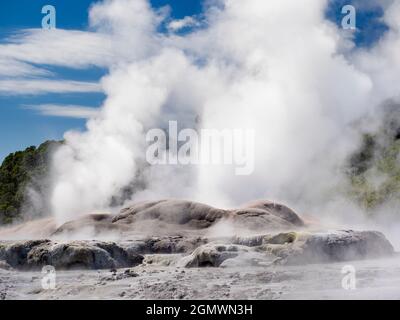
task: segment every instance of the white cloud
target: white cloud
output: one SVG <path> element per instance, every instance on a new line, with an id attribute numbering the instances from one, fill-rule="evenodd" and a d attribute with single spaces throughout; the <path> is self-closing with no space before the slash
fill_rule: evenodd
<path id="1" fill-rule="evenodd" d="M 40 76 L 44 79 L 52 74 L 47 70 L 45 66 L 58 66 L 79 69 L 84 69 L 94 66 L 106 68 L 111 68 L 124 63 L 145 57 L 157 51 L 159 46 L 155 41 L 149 41 L 148 37 L 152 37 L 162 16 L 161 12 L 157 14 L 152 12 L 148 3 L 144 1 L 136 1 L 126 0 L 110 1 L 106 0 L 103 5 L 96 5 L 91 8 L 89 20 L 90 31 L 86 31 L 55 29 L 50 30 L 38 29 L 25 29 L 5 40 L 0 46 L 0 78 L 25 77 L 24 88 L 28 86 L 28 82 L 32 81 L 34 87 L 37 80 L 30 78 Z M 18 90 L 14 87 L 13 94 L 18 94 Z M 21 89 L 22 94 L 27 93 Z"/>
<path id="2" fill-rule="evenodd" d="M 79 93 L 102 92 L 101 86 L 99 83 L 89 82 L 74 81 L 62 80 L 30 79 L 18 80 L 6 79 L 8 80 L 0 80 L 0 95 L 18 95 L 22 94 L 29 95 L 36 95 L 50 93 Z"/>
<path id="3" fill-rule="evenodd" d="M 76 105 L 63 105 L 45 104 L 40 105 L 29 105 L 24 107 L 38 112 L 42 115 L 47 116 L 64 117 L 73 118 L 86 119 L 93 118 L 99 115 L 99 109 L 91 107 L 82 106 Z"/>
<path id="4" fill-rule="evenodd" d="M 6 57 L 1 57 L 0 53 L 0 77 L 20 77 L 43 76 L 50 76 L 53 74 L 43 68 L 33 66 L 28 63 L 17 60 L 12 58 Z"/>
<path id="5" fill-rule="evenodd" d="M 113 44 L 111 39 L 107 35 L 93 32 L 56 29 L 49 30 L 39 29 L 28 29 L 20 32 L 14 36 L 8 39 L 6 43 L 0 44 L 0 60 L 4 59 L 40 65 L 48 65 L 61 66 L 75 68 L 86 68 L 92 66 L 100 66 L 104 67 L 110 65 L 114 59 L 113 52 Z M 40 66 L 35 67 L 40 69 Z"/>
<path id="6" fill-rule="evenodd" d="M 199 26 L 199 22 L 194 18 L 190 16 L 187 16 L 182 19 L 179 19 L 171 21 L 168 25 L 168 30 L 172 32 L 175 32 L 180 30 L 184 28 L 193 27 Z"/>

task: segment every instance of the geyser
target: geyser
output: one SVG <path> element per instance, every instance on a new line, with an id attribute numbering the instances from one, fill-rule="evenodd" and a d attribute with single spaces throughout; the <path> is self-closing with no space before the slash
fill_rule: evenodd
<path id="1" fill-rule="evenodd" d="M 169 198 L 186 198 L 223 207 L 231 207 L 256 198 L 275 199 L 309 212 L 328 215 L 339 212 L 355 212 L 336 191 L 342 188 L 345 179 L 340 167 L 360 140 L 354 123 L 369 114 L 383 101 L 398 95 L 398 89 L 395 85 L 400 69 L 400 62 L 394 53 L 400 45 L 400 5 L 396 2 L 386 6 L 384 20 L 390 29 L 381 40 L 368 50 L 355 47 L 347 34 L 324 16 L 328 1 L 309 0 L 301 3 L 289 0 L 211 1 L 205 8 L 204 17 L 183 34 L 174 31 L 159 33 L 160 27 L 170 19 L 165 10 L 155 11 L 146 0 L 108 0 L 96 4 L 90 9 L 89 22 L 93 32 L 86 35 L 113 46 L 105 47 L 114 59 L 101 62 L 109 68 L 109 74 L 100 82 L 107 97 L 98 116 L 89 120 L 86 132 L 66 132 L 65 144 L 54 156 L 52 211 L 61 223 L 81 214 L 109 208 L 115 197 L 121 196 L 127 186 L 141 182 L 127 201 Z M 146 134 L 152 128 L 167 128 L 169 121 L 177 121 L 182 128 L 219 130 L 252 129 L 256 134 L 254 141 L 254 170 L 251 175 L 237 176 L 231 166 L 187 165 L 143 166 L 147 151 Z"/>

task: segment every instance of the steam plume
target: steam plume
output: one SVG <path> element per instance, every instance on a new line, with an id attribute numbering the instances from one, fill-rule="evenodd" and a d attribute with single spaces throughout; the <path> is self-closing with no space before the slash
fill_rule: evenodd
<path id="1" fill-rule="evenodd" d="M 109 74 L 102 79 L 102 87 L 107 96 L 100 114 L 87 122 L 86 132 L 67 132 L 64 145 L 55 155 L 53 172 L 54 188 L 51 202 L 54 213 L 60 222 L 71 219 L 82 213 L 110 208 L 110 202 L 138 179 L 146 182 L 128 200 L 171 197 L 188 198 L 219 206 L 234 206 L 256 198 L 270 198 L 297 205 L 304 210 L 320 207 L 329 208 L 333 192 L 343 182 L 339 167 L 359 141 L 353 124 L 374 110 L 381 102 L 399 95 L 397 84 L 400 72 L 400 2 L 387 5 L 384 19 L 391 30 L 371 49 L 357 49 L 339 27 L 326 19 L 324 12 L 329 1 L 313 0 L 298 1 L 286 0 L 218 0 L 208 2 L 203 19 L 192 24 L 194 28 L 190 33 L 159 33 L 160 26 L 171 22 L 167 10 L 153 10 L 146 0 L 107 0 L 91 7 L 90 24 L 100 39 L 112 39 L 115 57 L 109 65 Z M 255 172 L 248 176 L 236 176 L 230 166 L 143 166 L 146 149 L 145 133 L 152 128 L 167 128 L 169 120 L 177 121 L 182 128 L 255 129 L 256 135 Z"/>

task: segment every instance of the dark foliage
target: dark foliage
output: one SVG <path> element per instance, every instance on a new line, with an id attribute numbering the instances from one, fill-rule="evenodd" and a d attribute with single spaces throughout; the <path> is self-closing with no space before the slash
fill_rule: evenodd
<path id="1" fill-rule="evenodd" d="M 0 168 L 0 224 L 8 224 L 21 217 L 21 211 L 27 200 L 27 188 L 28 186 L 40 194 L 46 186 L 45 181 L 50 169 L 50 158 L 52 153 L 60 144 L 60 142 L 54 141 L 48 141 L 37 147 L 32 146 L 23 151 L 18 151 L 7 156 Z"/>

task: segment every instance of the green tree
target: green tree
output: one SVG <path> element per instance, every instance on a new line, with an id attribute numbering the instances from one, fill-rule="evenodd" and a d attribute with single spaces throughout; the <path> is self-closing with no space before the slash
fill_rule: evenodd
<path id="1" fill-rule="evenodd" d="M 24 150 L 13 153 L 7 156 L 0 167 L 0 224 L 8 224 L 18 219 L 22 218 L 21 213 L 23 207 L 29 200 L 27 196 L 27 190 L 28 186 L 37 192 L 38 194 L 45 195 L 48 189 L 47 177 L 50 170 L 50 166 L 51 156 L 53 152 L 60 144 L 60 142 L 54 141 L 47 141 L 37 148 L 32 146 Z"/>

